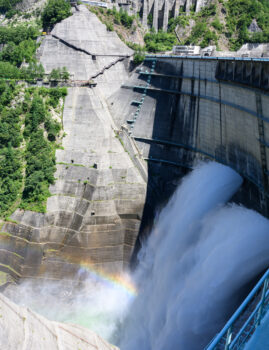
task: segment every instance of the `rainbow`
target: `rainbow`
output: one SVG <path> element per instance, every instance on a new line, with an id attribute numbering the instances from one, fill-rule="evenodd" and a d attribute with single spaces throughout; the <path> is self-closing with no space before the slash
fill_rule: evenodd
<path id="1" fill-rule="evenodd" d="M 115 287 L 120 288 L 124 290 L 131 296 L 134 297 L 138 295 L 138 292 L 136 287 L 129 276 L 126 274 L 127 275 L 121 274 L 110 274 L 103 272 L 105 271 L 95 269 L 90 263 L 86 262 L 80 262 L 79 264 L 81 268 L 90 273 L 91 278 L 95 279 L 94 280 L 102 282 Z"/>
<path id="2" fill-rule="evenodd" d="M 91 277 L 93 281 L 104 283 L 109 286 L 113 286 L 119 288 L 120 288 L 124 291 L 130 295 L 128 296 L 134 297 L 138 295 L 137 289 L 135 285 L 128 274 L 109 274 L 104 271 L 100 269 L 95 268 L 93 264 L 87 258 L 87 261 L 73 258 L 72 259 L 64 254 L 59 257 L 59 251 L 52 249 L 48 249 L 46 252 L 54 256 L 57 256 L 64 261 L 71 264 L 76 265 L 81 269 L 90 273 L 90 277 Z M 6 233 L 0 233 L 1 247 L 7 245 L 9 240 L 13 235 Z M 23 259 L 23 257 L 15 253 L 11 253 L 19 257 Z M 31 249 L 35 249 L 35 244 L 33 244 Z"/>

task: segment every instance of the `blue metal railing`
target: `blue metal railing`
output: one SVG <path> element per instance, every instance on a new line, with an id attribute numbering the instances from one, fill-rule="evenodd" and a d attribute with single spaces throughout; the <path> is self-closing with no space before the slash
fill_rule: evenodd
<path id="1" fill-rule="evenodd" d="M 269 268 L 267 271 L 253 289 L 244 301 L 223 328 L 216 336 L 206 348 L 205 350 L 241 350 L 259 325 L 264 316 L 269 309 Z"/>

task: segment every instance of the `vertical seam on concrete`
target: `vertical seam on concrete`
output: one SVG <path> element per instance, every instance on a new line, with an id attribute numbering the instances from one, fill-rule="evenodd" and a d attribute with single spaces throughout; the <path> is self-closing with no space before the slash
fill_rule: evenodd
<path id="1" fill-rule="evenodd" d="M 258 124 L 259 139 L 260 153 L 262 169 L 262 175 L 263 185 L 265 193 L 268 193 L 268 175 L 266 174 L 267 170 L 267 161 L 266 148 L 262 141 L 266 140 L 265 139 L 264 128 L 264 122 L 262 118 L 257 118 Z M 256 102 L 257 114 L 261 117 L 263 116 L 263 112 L 261 96 L 260 94 L 256 92 Z M 268 215 L 268 205 L 266 200 L 264 199 L 263 203 L 264 209 Z"/>

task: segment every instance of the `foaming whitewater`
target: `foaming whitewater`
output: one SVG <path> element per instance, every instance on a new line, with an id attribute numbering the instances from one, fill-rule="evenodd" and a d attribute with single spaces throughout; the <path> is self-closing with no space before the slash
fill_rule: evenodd
<path id="1" fill-rule="evenodd" d="M 151 235 L 139 254 L 140 264 L 135 276 L 139 287 L 139 294 L 130 308 L 121 337 L 120 346 L 121 350 L 199 350 L 203 349 L 222 326 L 244 296 L 245 288 L 251 281 L 269 265 L 269 221 L 255 212 L 236 205 L 225 205 L 241 185 L 242 179 L 236 172 L 225 166 L 215 163 L 206 163 L 198 166 L 190 175 L 185 178 L 167 205 L 161 212 L 157 219 Z"/>

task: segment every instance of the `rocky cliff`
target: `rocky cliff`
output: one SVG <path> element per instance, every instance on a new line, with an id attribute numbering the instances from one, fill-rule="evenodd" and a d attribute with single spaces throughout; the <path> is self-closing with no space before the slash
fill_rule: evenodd
<path id="1" fill-rule="evenodd" d="M 47 0 L 24 0 L 17 4 L 16 8 L 23 11 L 33 10 L 37 8 L 41 8 L 45 5 L 46 1 Z"/>

